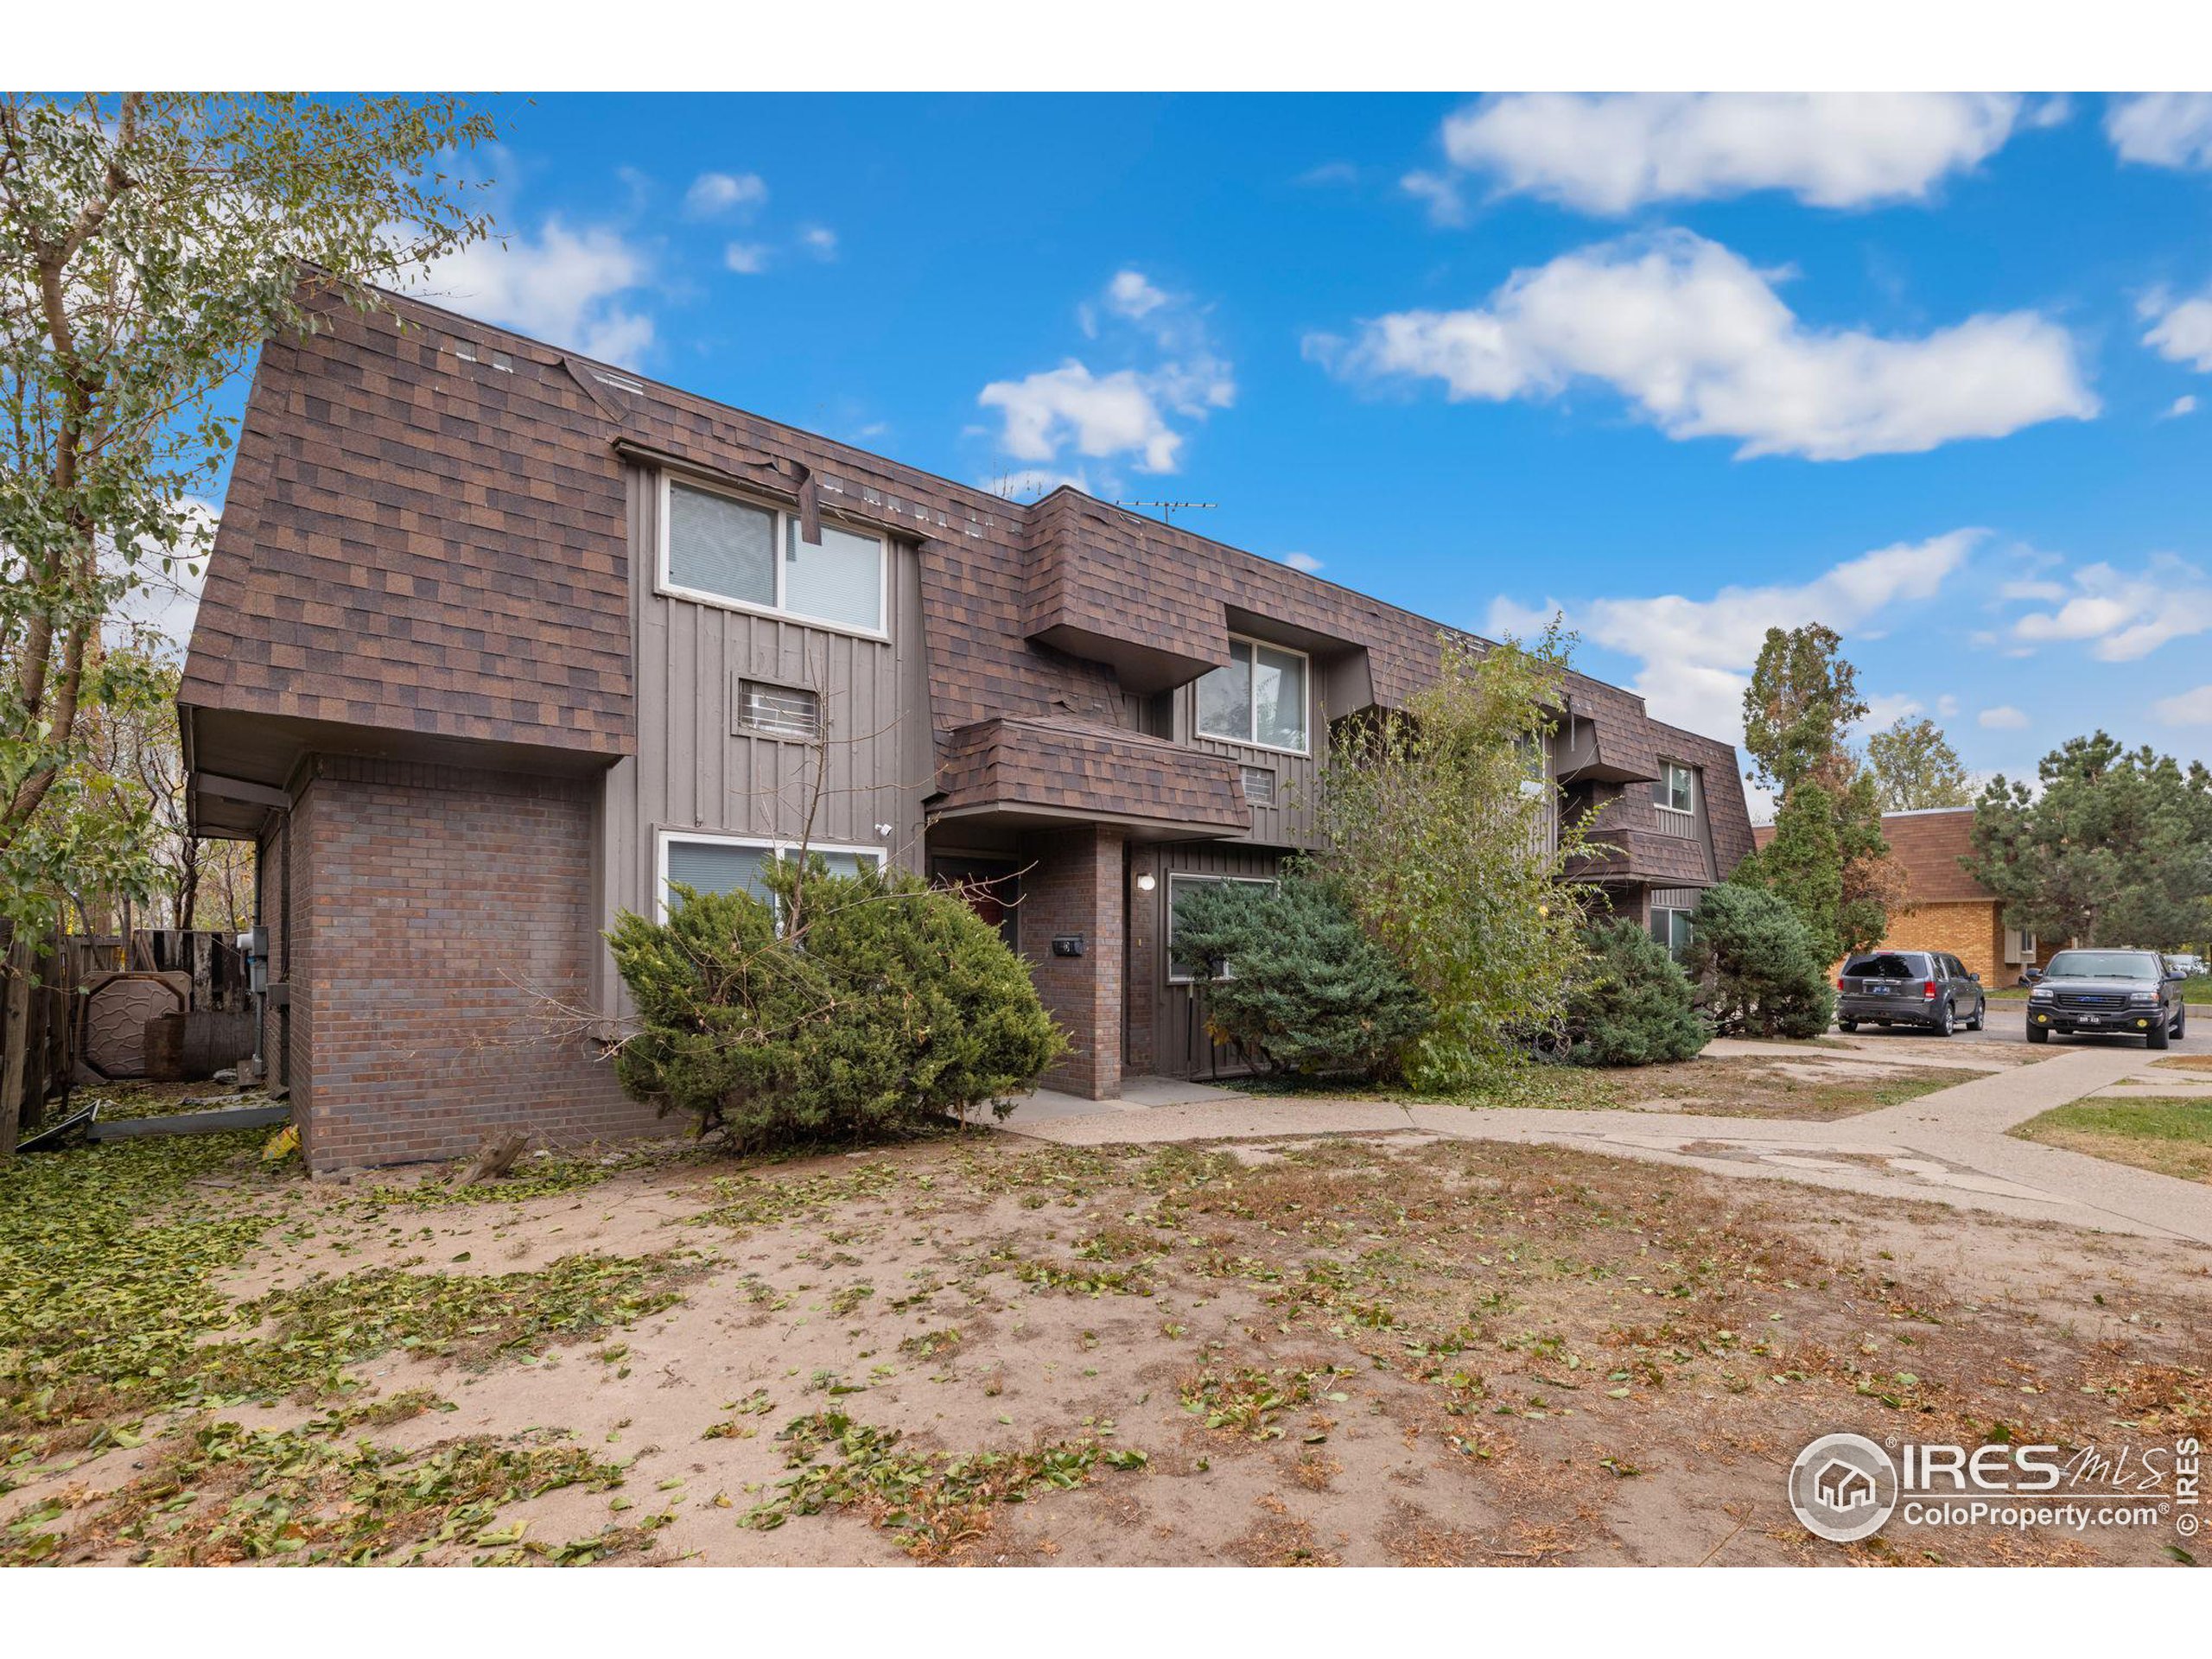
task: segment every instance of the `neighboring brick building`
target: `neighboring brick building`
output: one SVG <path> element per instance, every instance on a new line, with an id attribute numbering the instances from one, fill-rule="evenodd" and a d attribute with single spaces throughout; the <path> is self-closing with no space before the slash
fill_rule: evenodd
<path id="1" fill-rule="evenodd" d="M 2018 984 L 2025 968 L 2042 965 L 2063 942 L 2046 942 L 2003 925 L 2002 902 L 1968 874 L 1962 861 L 1971 852 L 1972 807 L 1923 810 L 1887 814 L 1881 820 L 1884 836 L 1907 876 L 1907 906 L 1891 916 L 1889 931 L 1878 948 L 1942 950 L 1955 956 L 1988 987 L 2005 987 Z M 1758 845 L 1764 846 L 1773 835 L 1772 826 L 1758 826 L 1754 832 Z"/>
<path id="2" fill-rule="evenodd" d="M 1164 949 L 1177 894 L 1198 882 L 1265 879 L 1315 837 L 1311 792 L 1336 721 L 1397 706 L 1435 675 L 1446 629 L 1269 560 L 1062 490 L 1021 505 L 410 301 L 366 317 L 321 300 L 317 332 L 264 346 L 179 699 L 196 830 L 256 839 L 272 978 L 264 1050 L 296 1103 L 315 1167 L 454 1154 L 493 1127 L 521 1124 L 553 1141 L 632 1132 L 648 1119 L 617 1091 L 601 1051 L 624 1005 L 600 931 L 623 909 L 652 913 L 668 886 L 747 887 L 800 837 L 836 865 L 893 861 L 944 880 L 989 886 L 976 900 L 1033 963 L 1041 995 L 1073 1042 L 1055 1085 L 1111 1098 L 1129 1074 L 1205 1075 L 1219 1065 L 1193 989 Z M 1732 746 L 1652 721 L 1633 693 L 1576 676 L 1547 761 L 1566 808 L 1599 807 L 1606 852 L 1585 869 L 1620 911 L 1668 933 L 1752 844 Z"/>

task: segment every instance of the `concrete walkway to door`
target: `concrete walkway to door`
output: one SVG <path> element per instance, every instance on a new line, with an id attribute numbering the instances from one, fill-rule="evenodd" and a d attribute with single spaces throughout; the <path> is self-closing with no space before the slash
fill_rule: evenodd
<path id="1" fill-rule="evenodd" d="M 2091 1095 L 2126 1077 L 2158 1077 L 2148 1068 L 2159 1056 L 2132 1046 L 2080 1048 L 2032 1065 L 1980 1076 L 1900 1105 L 1823 1122 L 1625 1110 L 1460 1107 L 1362 1100 L 1243 1096 L 1192 1084 L 1211 1098 L 1145 1104 L 1067 1100 L 1017 1112 L 1002 1128 L 1008 1133 L 1063 1145 L 1137 1144 L 1382 1134 L 1561 1145 L 1692 1167 L 1727 1177 L 1783 1179 L 1883 1197 L 1927 1201 L 2139 1236 L 2212 1242 L 2212 1187 L 2012 1138 L 2005 1131 L 2049 1109 Z"/>

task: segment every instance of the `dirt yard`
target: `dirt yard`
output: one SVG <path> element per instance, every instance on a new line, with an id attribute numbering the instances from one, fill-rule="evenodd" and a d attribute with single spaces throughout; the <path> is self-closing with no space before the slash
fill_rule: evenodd
<path id="1" fill-rule="evenodd" d="M 1802 1444 L 1838 1427 L 1924 1440 L 2052 1439 L 2071 1446 L 2204 1432 L 2212 1412 L 2212 1253 L 1539 1148 L 1393 1136 L 1211 1148 L 1072 1150 L 981 1132 L 893 1151 L 749 1167 L 673 1147 L 536 1160 L 505 1188 L 313 1184 L 260 1164 L 257 1135 L 78 1149 L 0 1173 L 0 1561 L 339 1560 L 450 1562 L 1498 1564 L 2164 1561 L 2164 1537 L 1951 1533 L 1936 1551 L 1883 1537 L 1843 1548 L 1811 1539 L 1787 1510 L 1783 1478 Z"/>

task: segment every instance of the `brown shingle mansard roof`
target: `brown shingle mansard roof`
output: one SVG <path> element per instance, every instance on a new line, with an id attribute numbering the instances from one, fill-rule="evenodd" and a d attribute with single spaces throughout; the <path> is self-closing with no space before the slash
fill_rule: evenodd
<path id="1" fill-rule="evenodd" d="M 920 546 L 932 710 L 944 760 L 957 728 L 998 718 L 1120 724 L 1122 693 L 1178 683 L 1224 658 L 1226 631 L 1254 618 L 1316 645 L 1365 647 L 1373 702 L 1395 707 L 1437 671 L 1442 625 L 1255 555 L 1116 509 L 1069 489 L 1020 505 L 408 299 L 365 317 L 323 297 L 315 334 L 264 345 L 179 700 L 200 708 L 616 757 L 635 750 L 623 447 L 875 524 Z M 1732 747 L 1650 721 L 1633 693 L 1575 675 L 1575 711 L 1595 724 L 1608 763 L 1649 773 L 1660 751 L 1732 779 Z M 1724 868 L 1751 845 L 1739 808 L 1713 814 Z M 1016 746 L 1038 754 L 1071 741 L 1031 734 Z"/>

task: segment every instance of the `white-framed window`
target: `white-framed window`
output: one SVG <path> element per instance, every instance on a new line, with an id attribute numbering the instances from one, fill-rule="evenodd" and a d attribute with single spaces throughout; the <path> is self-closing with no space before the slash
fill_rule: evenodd
<path id="1" fill-rule="evenodd" d="M 662 831 L 658 837 L 656 884 L 658 918 L 666 920 L 671 883 L 681 883 L 700 893 L 723 893 L 742 890 L 766 901 L 770 895 L 762 878 L 770 862 L 795 855 L 798 848 L 794 842 L 687 831 Z M 866 862 L 880 868 L 887 861 L 884 849 L 874 847 L 827 845 L 810 844 L 807 851 L 822 858 L 832 874 L 853 874 Z"/>
<path id="2" fill-rule="evenodd" d="M 1649 926 L 1652 937 L 1667 949 L 1670 956 L 1678 962 L 1682 959 L 1691 939 L 1690 909 L 1654 905 L 1650 909 Z"/>
<path id="3" fill-rule="evenodd" d="M 1178 923 L 1178 903 L 1181 895 L 1198 887 L 1230 882 L 1271 888 L 1278 884 L 1270 878 L 1239 877 L 1208 874 L 1170 873 L 1167 878 L 1165 943 L 1166 946 L 1167 982 L 1172 984 L 1194 983 L 1197 978 L 1178 963 L 1173 949 Z M 1224 964 L 1224 977 L 1230 972 L 1230 965 Z"/>
<path id="4" fill-rule="evenodd" d="M 1203 676 L 1197 683 L 1197 729 L 1201 735 L 1300 754 L 1307 753 L 1310 699 L 1310 659 L 1304 652 L 1232 636 L 1230 663 Z"/>
<path id="5" fill-rule="evenodd" d="M 1657 826 L 1662 832 L 1687 836 L 1691 835 L 1694 812 L 1694 772 L 1689 766 L 1672 761 L 1662 762 L 1662 774 L 1653 784 L 1653 800 L 1657 811 Z"/>
<path id="6" fill-rule="evenodd" d="M 824 522 L 818 546 L 804 542 L 796 514 L 664 473 L 661 476 L 658 588 L 661 592 L 724 607 L 786 617 L 830 629 L 877 639 L 887 639 L 888 549 L 883 538 Z"/>

